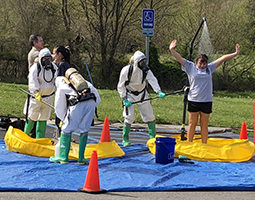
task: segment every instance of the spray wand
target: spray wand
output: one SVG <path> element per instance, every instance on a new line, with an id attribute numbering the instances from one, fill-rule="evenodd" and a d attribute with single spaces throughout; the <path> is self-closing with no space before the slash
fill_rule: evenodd
<path id="1" fill-rule="evenodd" d="M 35 95 L 26 91 L 27 90 L 23 90 L 21 87 L 20 89 L 21 91 L 35 98 Z M 41 102 L 45 104 L 53 109 L 55 108 L 50 104 L 43 100 Z"/>
<path id="2" fill-rule="evenodd" d="M 132 102 L 132 104 L 136 104 L 142 102 L 151 100 L 156 99 L 161 97 L 158 96 L 157 96 L 150 98 L 141 100 L 139 101 Z M 180 89 L 182 90 L 179 90 L 169 93 L 166 94 L 166 96 L 173 94 L 176 94 L 184 91 L 184 89 Z"/>

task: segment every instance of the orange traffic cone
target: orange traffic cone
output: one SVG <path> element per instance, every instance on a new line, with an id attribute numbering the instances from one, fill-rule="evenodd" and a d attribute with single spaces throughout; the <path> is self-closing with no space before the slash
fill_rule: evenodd
<path id="1" fill-rule="evenodd" d="M 107 192 L 106 190 L 102 189 L 100 189 L 99 177 L 98 164 L 97 151 L 93 151 L 91 157 L 91 158 L 88 169 L 87 174 L 86 180 L 83 188 L 79 188 L 78 190 L 82 192 L 92 193 L 96 194 L 101 193 L 103 193 Z"/>
<path id="2" fill-rule="evenodd" d="M 243 121 L 240 134 L 239 139 L 248 139 L 247 130 L 245 121 L 244 123 Z"/>
<path id="3" fill-rule="evenodd" d="M 102 132 L 100 140 L 100 143 L 105 142 L 109 142 L 111 141 L 110 136 L 110 135 L 109 120 L 107 116 L 104 121 L 103 129 Z"/>

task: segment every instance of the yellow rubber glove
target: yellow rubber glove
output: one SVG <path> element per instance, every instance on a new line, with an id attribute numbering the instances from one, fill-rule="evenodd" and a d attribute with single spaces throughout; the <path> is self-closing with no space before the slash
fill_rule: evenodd
<path id="1" fill-rule="evenodd" d="M 61 128 L 63 124 L 62 120 L 61 122 L 60 120 L 59 127 L 60 128 Z"/>
<path id="2" fill-rule="evenodd" d="M 43 101 L 42 100 L 42 98 L 40 92 L 37 92 L 35 95 L 35 99 L 39 102 Z"/>

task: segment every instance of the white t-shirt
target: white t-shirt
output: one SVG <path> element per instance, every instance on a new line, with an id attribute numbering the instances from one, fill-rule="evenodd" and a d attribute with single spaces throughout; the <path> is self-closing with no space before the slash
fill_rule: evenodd
<path id="1" fill-rule="evenodd" d="M 212 73 L 217 70 L 216 69 L 216 63 L 214 62 L 209 63 L 205 69 L 200 69 L 196 67 L 195 63 L 192 62 L 185 59 L 185 63 L 183 67 L 182 65 L 182 70 L 185 71 L 188 76 L 189 83 L 190 85 L 190 89 L 188 95 L 188 99 L 189 101 L 200 102 L 212 102 L 212 92 L 213 88 L 212 83 Z"/>

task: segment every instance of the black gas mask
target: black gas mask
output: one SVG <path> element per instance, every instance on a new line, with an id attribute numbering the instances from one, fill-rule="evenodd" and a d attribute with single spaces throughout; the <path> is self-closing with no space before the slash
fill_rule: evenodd
<path id="1" fill-rule="evenodd" d="M 138 67 L 142 70 L 143 74 L 143 77 L 141 82 L 143 85 L 144 80 L 145 81 L 149 68 L 146 63 L 146 59 L 141 60 L 138 64 Z"/>
<path id="2" fill-rule="evenodd" d="M 50 58 L 48 58 L 44 60 L 41 60 L 41 65 L 44 66 L 43 76 L 44 80 L 48 83 L 52 81 L 54 77 L 55 71 L 55 70 L 52 63 L 51 62 L 52 59 Z M 52 78 L 49 80 L 46 79 L 45 74 L 46 71 L 48 71 L 51 70 L 52 74 Z"/>
<path id="3" fill-rule="evenodd" d="M 146 63 L 146 60 L 143 60 L 139 62 L 138 65 L 138 66 L 142 71 L 146 72 L 150 69 L 149 68 Z"/>
<path id="4" fill-rule="evenodd" d="M 53 68 L 52 63 L 51 65 L 51 60 L 52 59 L 48 58 L 43 61 L 41 61 L 42 66 L 44 66 L 46 70 L 52 70 Z"/>

